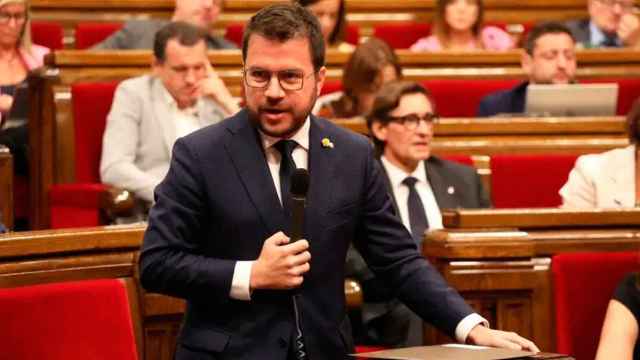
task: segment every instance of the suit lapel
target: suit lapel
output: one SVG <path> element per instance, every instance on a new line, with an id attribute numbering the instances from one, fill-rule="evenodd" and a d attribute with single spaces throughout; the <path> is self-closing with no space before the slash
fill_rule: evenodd
<path id="1" fill-rule="evenodd" d="M 624 207 L 634 207 L 635 193 L 635 167 L 628 164 L 635 164 L 635 146 L 629 146 L 622 151 L 619 156 L 613 157 L 605 164 L 606 168 L 603 170 L 603 174 L 608 174 L 609 181 L 602 183 L 606 186 L 610 186 L 610 188 L 604 190 L 603 193 L 613 194 L 612 198 L 615 206 Z"/>
<path id="2" fill-rule="evenodd" d="M 227 121 L 227 128 L 231 135 L 225 143 L 225 148 L 231 159 L 243 185 L 266 226 L 272 234 L 285 228 L 286 221 L 268 166 L 257 131 L 248 118 L 247 111 L 243 110 Z"/>
<path id="3" fill-rule="evenodd" d="M 339 148 L 340 144 L 333 144 L 334 148 L 323 145 L 323 139 L 328 139 L 329 143 L 336 140 L 332 138 L 332 134 L 323 123 L 313 116 L 310 119 L 309 139 L 308 168 L 310 175 L 310 186 L 307 198 L 307 205 L 305 213 L 305 218 L 309 218 L 307 215 L 308 209 L 314 208 L 319 211 L 328 210 L 331 204 L 331 189 L 335 189 L 333 183 L 336 177 L 334 173 L 337 157 L 340 152 Z M 318 174 L 314 178 L 313 174 Z"/>
<path id="4" fill-rule="evenodd" d="M 384 181 L 386 185 L 387 189 L 387 191 L 392 201 L 395 213 L 399 215 L 400 214 L 395 196 L 394 190 L 392 185 L 386 168 L 380 159 L 378 159 L 381 168 L 384 175 Z"/>
<path id="5" fill-rule="evenodd" d="M 431 157 L 425 161 L 425 169 L 429 183 L 439 208 L 441 209 L 448 208 L 455 208 L 456 204 L 452 200 L 452 194 L 449 194 L 450 189 L 456 190 L 452 186 L 448 186 L 445 180 L 437 170 L 437 165 L 433 159 L 433 157 Z"/>
<path id="6" fill-rule="evenodd" d="M 162 133 L 165 144 L 165 148 L 170 156 L 176 138 L 175 120 L 171 117 L 173 112 L 167 104 L 164 94 L 165 90 L 160 79 L 153 77 L 150 77 L 151 87 L 151 104 L 156 121 Z"/>

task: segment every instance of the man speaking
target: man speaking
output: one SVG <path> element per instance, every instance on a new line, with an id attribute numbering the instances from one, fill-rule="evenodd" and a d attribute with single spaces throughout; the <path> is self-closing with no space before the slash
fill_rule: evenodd
<path id="1" fill-rule="evenodd" d="M 343 283 L 345 254 L 352 240 L 374 273 L 396 291 L 398 298 L 424 319 L 453 337 L 461 325 L 464 342 L 538 351 L 533 343 L 515 334 L 490 329 L 420 254 L 411 236 L 394 213 L 380 169 L 368 140 L 324 120 L 309 115 L 325 78 L 323 38 L 316 18 L 298 5 L 282 4 L 261 9 L 247 24 L 243 41 L 244 87 L 247 108 L 230 118 L 180 139 L 175 144 L 169 172 L 155 191 L 155 205 L 151 210 L 140 261 L 142 285 L 149 290 L 187 299 L 187 309 L 178 341 L 176 359 L 341 359 L 354 350 L 346 313 Z M 290 242 L 291 219 L 288 167 L 307 168 L 310 177 L 304 213 L 303 240 Z"/>

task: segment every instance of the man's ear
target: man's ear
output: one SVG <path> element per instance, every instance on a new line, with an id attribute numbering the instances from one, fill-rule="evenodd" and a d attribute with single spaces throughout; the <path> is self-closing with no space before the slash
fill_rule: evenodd
<path id="1" fill-rule="evenodd" d="M 160 67 L 161 68 L 163 63 L 155 57 L 152 58 L 151 67 L 152 73 L 155 77 L 156 76 L 159 74 Z"/>
<path id="2" fill-rule="evenodd" d="M 324 66 L 320 68 L 315 77 L 317 90 L 317 96 L 320 96 L 321 92 L 326 76 L 326 69 Z"/>
<path id="3" fill-rule="evenodd" d="M 381 141 L 386 142 L 387 138 L 387 126 L 381 122 L 379 121 L 374 121 L 371 125 L 371 130 L 373 137 Z"/>
<path id="4" fill-rule="evenodd" d="M 529 77 L 532 72 L 533 61 L 532 56 L 527 53 L 526 50 L 523 50 L 521 56 L 521 66 L 525 74 L 527 74 Z"/>

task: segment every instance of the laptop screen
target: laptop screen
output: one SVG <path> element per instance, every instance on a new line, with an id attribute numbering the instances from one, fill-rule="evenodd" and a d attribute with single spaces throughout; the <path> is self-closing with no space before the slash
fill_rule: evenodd
<path id="1" fill-rule="evenodd" d="M 599 83 L 597 84 L 530 84 L 527 88 L 527 93 L 525 105 L 525 111 L 527 115 L 538 116 L 612 116 L 616 114 L 618 91 L 618 84 L 614 83 Z"/>

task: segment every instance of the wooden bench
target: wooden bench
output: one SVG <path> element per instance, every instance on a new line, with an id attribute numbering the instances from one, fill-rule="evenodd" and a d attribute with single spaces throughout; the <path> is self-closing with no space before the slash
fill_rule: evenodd
<path id="1" fill-rule="evenodd" d="M 0 145 L 0 221 L 8 230 L 13 228 L 13 170 L 13 161 L 9 149 L 2 145 Z"/>
<path id="2" fill-rule="evenodd" d="M 445 229 L 427 233 L 422 252 L 440 271 L 448 282 L 466 298 L 482 316 L 488 319 L 493 327 L 517 332 L 535 341 L 538 346 L 546 351 L 554 351 L 554 322 L 552 314 L 552 291 L 550 273 L 553 255 L 565 253 L 591 251 L 591 252 L 640 251 L 640 210 L 575 212 L 555 209 L 505 209 L 501 210 L 467 210 L 445 211 L 442 216 Z M 430 331 L 426 335 L 426 342 L 442 342 L 444 339 Z"/>

